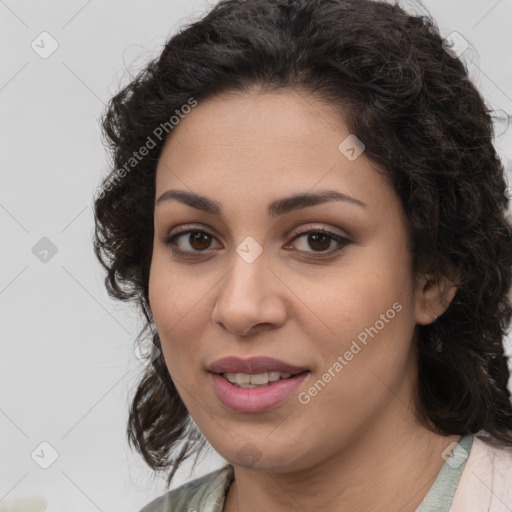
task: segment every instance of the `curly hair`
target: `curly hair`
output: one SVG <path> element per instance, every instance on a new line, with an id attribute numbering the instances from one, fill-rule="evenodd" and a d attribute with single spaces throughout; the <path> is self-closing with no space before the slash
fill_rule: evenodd
<path id="1" fill-rule="evenodd" d="M 422 272 L 451 279 L 458 289 L 446 312 L 433 324 L 416 326 L 414 341 L 418 348 L 417 414 L 420 421 L 432 430 L 443 435 L 483 433 L 489 442 L 512 446 L 512 405 L 507 387 L 510 374 L 503 345 L 511 321 L 512 225 L 506 213 L 509 205 L 503 167 L 493 144 L 492 112 L 470 80 L 466 66 L 448 50 L 435 22 L 428 16 L 407 14 L 399 5 L 367 0 L 221 0 L 202 18 L 183 27 L 126 87 L 111 99 L 101 122 L 106 143 L 113 163 L 95 198 L 95 254 L 107 272 L 104 283 L 111 298 L 135 302 L 147 321 L 139 337 L 154 327 L 147 293 L 152 252 L 156 165 L 167 137 L 173 136 L 169 117 L 194 101 L 201 102 L 224 91 L 300 89 L 330 103 L 334 111 L 342 111 L 350 131 L 365 142 L 365 156 L 377 164 L 397 192 L 411 228 L 411 246 L 415 279 Z M 205 444 L 176 390 L 161 353 L 145 370 L 132 401 L 127 430 L 128 439 L 154 471 L 168 471 L 168 486 L 181 463 Z M 153 344 L 161 350 L 159 334 L 152 331 Z M 133 160 L 138 149 L 147 156 Z"/>

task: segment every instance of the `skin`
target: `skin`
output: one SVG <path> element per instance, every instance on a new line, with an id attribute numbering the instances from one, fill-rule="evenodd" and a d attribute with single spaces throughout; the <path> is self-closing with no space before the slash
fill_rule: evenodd
<path id="1" fill-rule="evenodd" d="M 262 510 L 389 511 L 414 512 L 443 466 L 442 452 L 461 436 L 438 436 L 419 423 L 414 413 L 414 394 L 417 372 L 413 339 L 416 325 L 431 323 L 445 311 L 457 290 L 445 278 L 430 282 L 425 274 L 413 279 L 408 223 L 396 193 L 364 155 L 350 162 L 337 147 L 350 133 L 342 117 L 320 99 L 294 89 L 271 93 L 251 92 L 223 94 L 198 104 L 173 130 L 161 154 L 156 173 L 156 199 L 168 189 L 190 191 L 212 198 L 223 206 L 220 218 L 174 200 L 157 203 L 154 218 L 155 233 L 149 287 L 150 303 L 168 370 L 192 418 L 217 452 L 235 467 L 235 479 L 224 503 L 224 512 Z M 364 328 L 372 327 L 395 302 L 403 307 L 307 405 L 299 402 L 296 392 L 279 407 L 260 413 L 237 413 L 224 408 L 214 392 L 207 366 L 217 359 L 231 355 L 246 357 L 265 355 L 311 370 L 298 392 L 306 392 L 348 349 Z M 273 218 L 266 215 L 266 205 L 273 200 L 301 192 L 314 192 L 330 188 L 365 202 L 365 208 L 346 201 L 327 202 Z M 174 245 L 197 258 L 175 256 L 164 239 L 181 227 L 206 230 L 211 236 L 200 242 L 185 233 Z M 340 252 L 332 252 L 339 244 L 333 239 L 308 243 L 308 234 L 295 239 L 297 232 L 321 228 L 350 240 Z M 264 250 L 251 264 L 238 255 L 235 249 L 250 235 Z M 242 460 L 238 452 L 252 442 L 256 464 Z"/>

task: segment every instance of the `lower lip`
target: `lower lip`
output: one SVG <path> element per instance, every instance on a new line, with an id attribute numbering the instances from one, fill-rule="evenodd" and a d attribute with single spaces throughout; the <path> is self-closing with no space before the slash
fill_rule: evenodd
<path id="1" fill-rule="evenodd" d="M 229 409 L 236 412 L 262 412 L 276 407 L 286 400 L 290 395 L 296 391 L 309 372 L 304 372 L 288 379 L 281 379 L 271 383 L 264 387 L 246 389 L 238 387 L 232 384 L 220 374 L 211 374 L 215 391 L 222 404 Z"/>

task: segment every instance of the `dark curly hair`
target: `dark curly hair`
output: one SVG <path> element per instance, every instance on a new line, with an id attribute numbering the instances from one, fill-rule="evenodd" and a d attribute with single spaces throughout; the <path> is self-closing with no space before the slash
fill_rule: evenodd
<path id="1" fill-rule="evenodd" d="M 221 0 L 202 19 L 188 24 L 168 40 L 160 54 L 111 100 L 101 122 L 113 165 L 95 197 L 95 253 L 106 270 L 105 284 L 110 296 L 123 301 L 134 301 L 147 321 L 139 337 L 151 331 L 154 345 L 162 349 L 153 325 L 147 292 L 152 252 L 156 165 L 167 135 L 172 136 L 170 116 L 185 111 L 183 107 L 227 91 L 248 91 L 255 87 L 264 92 L 297 89 L 329 102 L 334 111 L 342 111 L 350 131 L 365 142 L 365 156 L 377 164 L 398 194 L 411 227 L 411 246 L 415 279 L 422 272 L 451 279 L 459 289 L 445 313 L 433 324 L 416 326 L 414 341 L 418 347 L 418 417 L 428 428 L 443 435 L 482 433 L 490 443 L 512 446 L 512 405 L 507 387 L 510 374 L 503 344 L 511 321 L 512 225 L 507 215 L 508 203 L 504 170 L 493 144 L 492 112 L 470 80 L 466 67 L 448 48 L 431 16 L 409 14 L 397 5 L 365 0 Z M 131 403 L 127 432 L 129 443 L 137 449 L 154 471 L 169 471 L 168 486 L 180 463 L 206 445 L 175 388 L 161 352 L 147 367 Z M 149 146 L 144 157 L 133 161 L 136 151 Z"/>

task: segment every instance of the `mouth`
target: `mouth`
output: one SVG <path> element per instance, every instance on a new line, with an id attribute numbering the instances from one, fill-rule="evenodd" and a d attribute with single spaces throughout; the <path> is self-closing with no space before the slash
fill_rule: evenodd
<path id="1" fill-rule="evenodd" d="M 237 412 L 260 412 L 274 408 L 281 404 L 295 391 L 310 372 L 307 368 L 294 365 L 270 357 L 257 357 L 246 359 L 242 359 L 235 357 L 228 357 L 216 361 L 209 366 L 208 370 L 212 375 L 213 387 L 221 403 L 230 410 Z"/>
<path id="2" fill-rule="evenodd" d="M 294 365 L 274 358 L 263 356 L 244 359 L 232 356 L 219 359 L 212 363 L 208 368 L 210 372 L 218 374 L 246 374 L 251 375 L 269 373 L 274 373 L 294 375 L 308 370 L 308 368 Z"/>
<path id="3" fill-rule="evenodd" d="M 294 377 L 299 374 L 292 374 L 284 372 L 270 371 L 271 372 L 266 372 L 254 374 L 240 373 L 225 373 L 219 374 L 232 384 L 240 388 L 247 389 L 251 389 L 265 387 L 274 382 L 281 380 L 287 380 Z"/>

